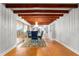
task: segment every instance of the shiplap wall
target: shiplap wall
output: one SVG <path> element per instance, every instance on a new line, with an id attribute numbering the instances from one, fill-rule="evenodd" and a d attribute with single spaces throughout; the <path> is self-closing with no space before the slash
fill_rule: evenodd
<path id="1" fill-rule="evenodd" d="M 16 43 L 16 19 L 17 19 L 16 15 L 14 15 L 12 11 L 10 9 L 6 9 L 4 5 L 0 4 L 0 55 L 4 54 L 6 51 L 13 47 Z"/>
<path id="2" fill-rule="evenodd" d="M 55 26 L 56 21 L 52 22 L 52 23 L 48 25 L 48 38 L 51 40 L 55 40 L 56 39 L 56 35 Z"/>
<path id="3" fill-rule="evenodd" d="M 79 8 L 77 8 L 70 10 L 70 12 L 69 13 L 64 15 L 64 16 L 57 20 L 56 21 L 55 26 L 56 36 L 56 40 L 57 40 L 64 44 L 68 47 L 75 52 L 79 54 Z"/>

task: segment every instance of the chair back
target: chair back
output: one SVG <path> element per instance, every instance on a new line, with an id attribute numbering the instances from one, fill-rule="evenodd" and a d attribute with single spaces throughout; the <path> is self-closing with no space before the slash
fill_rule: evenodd
<path id="1" fill-rule="evenodd" d="M 27 31 L 29 39 L 30 37 L 31 39 L 31 31 Z"/>
<path id="2" fill-rule="evenodd" d="M 38 31 L 31 31 L 31 35 L 33 36 L 31 36 L 32 40 L 38 40 Z"/>
<path id="3" fill-rule="evenodd" d="M 41 33 L 40 39 L 42 39 L 43 34 L 43 30 Z"/>

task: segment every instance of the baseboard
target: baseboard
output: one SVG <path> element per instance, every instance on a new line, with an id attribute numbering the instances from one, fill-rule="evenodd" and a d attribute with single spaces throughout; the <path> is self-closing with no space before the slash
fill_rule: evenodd
<path id="1" fill-rule="evenodd" d="M 75 50 L 72 48 L 71 48 L 62 42 L 58 40 L 54 40 L 56 41 L 62 45 L 70 50 L 76 54 L 79 55 L 79 53 Z"/>
<path id="2" fill-rule="evenodd" d="M 6 50 L 2 53 L 1 52 L 0 56 L 3 56 L 9 52 L 16 47 L 16 44 Z"/>

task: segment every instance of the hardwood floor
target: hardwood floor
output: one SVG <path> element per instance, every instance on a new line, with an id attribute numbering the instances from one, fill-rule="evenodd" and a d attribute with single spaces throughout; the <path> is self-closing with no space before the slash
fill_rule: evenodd
<path id="1" fill-rule="evenodd" d="M 17 47 L 15 48 L 4 56 L 77 56 L 77 54 L 76 54 L 65 47 L 59 43 L 55 41 L 49 41 L 46 37 L 46 40 L 45 41 L 47 46 L 45 47 L 38 47 L 40 48 L 32 47 L 33 48 L 25 47 Z"/>

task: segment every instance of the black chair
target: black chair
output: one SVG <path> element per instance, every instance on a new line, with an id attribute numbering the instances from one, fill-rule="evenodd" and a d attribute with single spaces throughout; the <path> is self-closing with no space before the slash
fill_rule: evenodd
<path id="1" fill-rule="evenodd" d="M 38 31 L 31 31 L 31 36 L 32 34 L 31 39 L 32 39 L 31 42 L 35 44 L 38 43 Z"/>
<path id="2" fill-rule="evenodd" d="M 27 31 L 28 35 L 28 38 L 31 38 L 31 31 Z"/>
<path id="3" fill-rule="evenodd" d="M 40 37 L 38 38 L 42 39 L 43 33 L 43 31 L 41 31 L 41 35 L 37 37 Z"/>
<path id="4" fill-rule="evenodd" d="M 38 40 L 38 31 L 31 31 L 31 36 L 32 40 Z"/>

